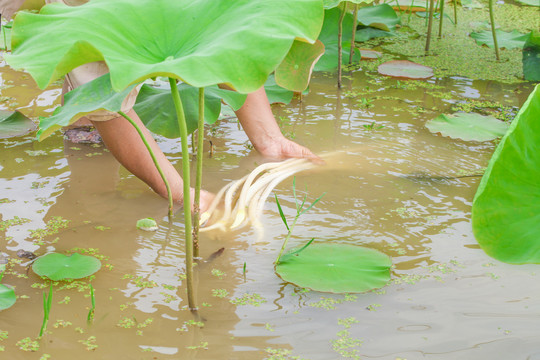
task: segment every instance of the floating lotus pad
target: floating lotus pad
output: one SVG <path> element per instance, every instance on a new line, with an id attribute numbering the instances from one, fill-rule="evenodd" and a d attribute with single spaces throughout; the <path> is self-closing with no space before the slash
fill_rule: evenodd
<path id="1" fill-rule="evenodd" d="M 389 61 L 382 64 L 378 66 L 378 72 L 383 75 L 399 78 L 416 79 L 427 79 L 433 77 L 433 69 L 429 67 L 422 65 L 406 60 L 392 60 L 394 61 Z"/>
<path id="2" fill-rule="evenodd" d="M 136 226 L 139 229 L 146 231 L 156 231 L 158 230 L 158 226 L 156 221 L 152 218 L 144 218 L 146 219 L 141 219 L 137 221 Z"/>
<path id="3" fill-rule="evenodd" d="M 504 135 L 508 129 L 509 125 L 491 116 L 485 116 L 474 113 L 457 113 L 452 115 L 440 114 L 437 118 L 430 120 L 426 123 L 426 127 L 433 133 L 438 133 L 447 137 L 469 141 L 487 141 L 495 139 Z"/>
<path id="4" fill-rule="evenodd" d="M 24 135 L 36 129 L 36 124 L 21 113 L 17 111 L 10 111 L 0 110 L 0 139 L 5 138 L 15 137 Z"/>
<path id="5" fill-rule="evenodd" d="M 7 285 L 0 284 L 0 310 L 3 310 L 8 308 L 12 306 L 16 301 L 16 296 L 14 291 L 12 288 L 5 286 Z"/>
<path id="6" fill-rule="evenodd" d="M 472 207 L 472 223 L 474 235 L 484 251 L 494 258 L 504 262 L 517 264 L 530 263 L 540 263 L 540 182 L 540 99 L 540 84 L 535 89 L 521 109 L 495 151 L 477 190 Z"/>
<path id="7" fill-rule="evenodd" d="M 531 35 L 531 33 L 525 34 L 519 33 L 516 29 L 511 32 L 507 32 L 497 29 L 496 32 L 497 40 L 497 44 L 499 48 L 511 49 L 518 48 L 522 48 L 527 40 Z M 495 48 L 492 32 L 491 30 L 486 30 L 484 31 L 471 33 L 470 36 L 475 39 L 478 45 L 486 45 L 491 48 Z"/>
<path id="8" fill-rule="evenodd" d="M 163 76 L 176 78 L 197 87 L 204 87 L 225 82 L 243 94 L 255 91 L 263 85 L 267 77 L 279 64 L 290 48 L 295 38 L 312 43 L 316 40 L 321 28 L 324 12 L 320 0 L 259 0 L 241 1 L 219 0 L 114 0 L 93 0 L 83 5 L 72 7 L 57 3 L 44 6 L 39 14 L 20 12 L 15 19 L 12 36 L 13 51 L 7 62 L 16 69 L 25 68 L 42 88 L 46 86 L 79 65 L 94 61 L 105 60 L 110 70 L 113 88 L 118 91 L 148 78 Z M 116 21 L 101 21 L 97 27 L 94 19 L 110 19 Z M 117 10 L 122 9 L 120 18 Z"/>
<path id="9" fill-rule="evenodd" d="M 388 256 L 376 250 L 358 246 L 339 244 L 313 244 L 297 254 L 289 256 L 284 255 L 276 266 L 276 271 L 281 278 L 298 286 L 322 292 L 343 293 L 354 293 L 363 292 L 382 287 L 390 280 L 390 269 L 393 263 Z"/>
<path id="10" fill-rule="evenodd" d="M 50 253 L 36 259 L 32 266 L 33 271 L 38 275 L 46 277 L 54 281 L 69 279 L 77 279 L 84 278 L 93 274 L 101 268 L 101 263 L 97 258 L 76 253 L 69 256 L 57 253 Z"/>
<path id="11" fill-rule="evenodd" d="M 360 48 L 359 50 L 360 50 L 362 60 L 373 60 L 382 57 L 382 53 L 378 51 L 370 49 L 364 49 Z"/>

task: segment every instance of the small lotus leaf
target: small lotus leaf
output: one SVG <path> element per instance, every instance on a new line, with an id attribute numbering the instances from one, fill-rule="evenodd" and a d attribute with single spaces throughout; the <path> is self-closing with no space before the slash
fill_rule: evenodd
<path id="1" fill-rule="evenodd" d="M 361 54 L 362 60 L 370 60 L 377 59 L 383 56 L 381 52 L 370 49 L 359 49 Z"/>
<path id="2" fill-rule="evenodd" d="M 510 49 L 519 48 L 523 48 L 526 41 L 531 35 L 531 33 L 526 34 L 522 34 L 515 30 L 511 32 L 507 32 L 497 29 L 496 32 L 498 48 L 503 48 Z M 471 33 L 470 36 L 475 39 L 478 45 L 486 45 L 491 48 L 495 48 L 493 36 L 491 30 L 483 30 L 485 31 Z"/>
<path id="3" fill-rule="evenodd" d="M 460 139 L 468 141 L 486 141 L 493 140 L 504 135 L 508 128 L 508 124 L 497 119 L 492 116 L 485 116 L 474 113 L 457 113 L 452 115 L 441 114 L 437 118 L 430 120 L 426 123 L 426 127 L 433 133 L 440 133 L 441 135 L 456 139 Z"/>
<path id="4" fill-rule="evenodd" d="M 283 256 L 276 267 L 276 271 L 281 278 L 298 286 L 324 292 L 341 293 L 350 293 L 363 292 L 384 286 L 390 279 L 390 269 L 392 265 L 391 259 L 386 255 L 376 250 L 357 246 L 342 244 L 315 244 L 292 256 Z"/>
<path id="5" fill-rule="evenodd" d="M 325 50 L 323 43 L 318 40 L 313 44 L 299 41 L 295 41 L 289 52 L 275 72 L 275 79 L 277 84 L 284 88 L 297 92 L 303 92 L 308 86 L 313 69 L 316 62 L 323 54 Z"/>
<path id="6" fill-rule="evenodd" d="M 523 71 L 525 79 L 531 81 L 540 81 L 540 32 L 534 30 L 529 39 L 525 42 L 523 50 Z"/>
<path id="7" fill-rule="evenodd" d="M 392 60 L 394 61 L 389 61 L 382 64 L 378 66 L 378 72 L 383 75 L 399 78 L 416 79 L 425 79 L 433 77 L 433 69 L 429 67 L 422 65 L 406 60 Z"/>
<path id="8" fill-rule="evenodd" d="M 82 117 L 96 110 L 120 111 L 122 103 L 125 98 L 134 87 L 133 85 L 120 92 L 115 92 L 112 88 L 109 74 L 106 74 L 65 94 L 64 99 L 64 105 L 55 109 L 52 116 L 40 119 L 39 129 L 37 136 L 40 141 L 44 139 L 60 128 L 70 125 Z"/>
<path id="9" fill-rule="evenodd" d="M 50 253 L 36 259 L 32 266 L 33 270 L 37 275 L 47 277 L 54 281 L 69 279 L 80 279 L 91 275 L 98 271 L 101 267 L 101 263 L 97 258 L 76 253 L 69 256 L 57 253 Z"/>
<path id="10" fill-rule="evenodd" d="M 36 129 L 36 124 L 21 113 L 17 111 L 12 112 L 10 111 L 0 110 L 0 139 L 13 137 L 20 136 L 24 135 Z"/>
<path id="11" fill-rule="evenodd" d="M 364 7 L 358 10 L 357 18 L 359 24 L 376 28 L 385 31 L 390 31 L 394 30 L 396 25 L 400 23 L 400 19 L 393 8 L 387 4 L 381 4 L 379 5 Z"/>
<path id="12" fill-rule="evenodd" d="M 321 0 L 259 0 L 241 1 L 219 0 L 93 0 L 80 6 L 70 7 L 57 2 L 44 6 L 39 14 L 20 12 L 15 19 L 12 34 L 12 53 L 7 60 L 11 67 L 28 71 L 42 89 L 74 68 L 85 63 L 104 60 L 109 67 L 113 88 L 118 91 L 149 78 L 160 76 L 176 78 L 197 87 L 203 87 L 224 83 L 243 93 L 249 93 L 261 87 L 269 74 L 276 68 L 287 53 L 296 38 L 311 42 L 315 41 L 321 29 L 324 12 Z"/>
<path id="13" fill-rule="evenodd" d="M 16 301 L 16 296 L 14 290 L 6 285 L 0 284 L 0 310 L 3 310 L 8 308 L 12 306 Z"/>
<path id="14" fill-rule="evenodd" d="M 138 96 L 134 109 L 145 125 L 150 131 L 168 138 L 177 138 L 181 135 L 177 121 L 170 121 L 176 117 L 176 110 L 169 86 L 162 88 L 153 87 L 145 84 L 142 87 Z M 233 91 L 220 89 L 216 86 L 205 87 L 205 105 L 204 116 L 206 124 L 212 124 L 218 119 L 221 108 L 222 99 L 236 110 L 241 107 L 245 100 L 246 95 L 237 93 Z M 199 112 L 199 89 L 184 83 L 178 86 L 180 97 L 182 101 L 184 110 L 188 133 L 192 133 L 197 127 Z"/>
<path id="15" fill-rule="evenodd" d="M 474 235 L 484 251 L 494 258 L 504 262 L 517 264 L 530 263 L 540 263 L 540 182 L 540 112 L 540 85 L 537 85 L 513 121 L 507 133 L 501 140 L 490 161 L 473 200 L 472 213 L 472 223 Z"/>
<path id="16" fill-rule="evenodd" d="M 146 219 L 141 219 L 137 221 L 136 226 L 139 229 L 146 231 L 154 231 L 158 230 L 157 222 L 152 218 L 144 218 Z"/>

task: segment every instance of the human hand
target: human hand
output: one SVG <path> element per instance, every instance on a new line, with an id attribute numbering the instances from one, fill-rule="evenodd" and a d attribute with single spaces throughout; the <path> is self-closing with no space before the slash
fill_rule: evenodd
<path id="1" fill-rule="evenodd" d="M 291 158 L 305 158 L 317 164 L 324 164 L 324 161 L 307 148 L 292 141 L 284 137 L 280 137 L 279 139 L 274 139 L 264 144 L 258 146 L 257 150 L 265 157 L 276 160 L 281 160 Z"/>

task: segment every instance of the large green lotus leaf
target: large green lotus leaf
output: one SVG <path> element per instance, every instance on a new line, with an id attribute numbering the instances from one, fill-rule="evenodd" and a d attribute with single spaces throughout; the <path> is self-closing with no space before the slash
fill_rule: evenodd
<path id="1" fill-rule="evenodd" d="M 280 103 L 283 104 L 289 104 L 292 100 L 294 96 L 294 92 L 290 90 L 284 88 L 280 86 L 276 83 L 275 77 L 272 73 L 268 78 L 264 86 L 270 104 Z"/>
<path id="2" fill-rule="evenodd" d="M 325 50 L 323 43 L 318 40 L 314 44 L 304 43 L 306 42 L 295 41 L 291 49 L 285 58 L 275 71 L 275 79 L 277 84 L 284 88 L 297 92 L 303 92 L 308 86 L 313 69 L 316 62 L 321 57 Z"/>
<path id="3" fill-rule="evenodd" d="M 384 63 L 378 66 L 378 72 L 383 75 L 399 78 L 414 79 L 427 79 L 433 77 L 433 69 L 429 67 L 406 60 L 393 60 Z"/>
<path id="4" fill-rule="evenodd" d="M 396 25 L 400 23 L 400 19 L 394 10 L 390 5 L 386 4 L 382 4 L 380 5 L 364 7 L 358 10 L 357 17 L 359 24 L 372 27 L 377 28 L 384 31 L 390 31 L 394 30 Z"/>
<path id="5" fill-rule="evenodd" d="M 508 124 L 499 120 L 492 116 L 485 116 L 475 113 L 465 113 L 462 112 L 450 115 L 442 114 L 435 118 L 426 122 L 426 127 L 433 133 L 438 133 L 444 136 L 456 139 L 460 139 L 468 141 L 486 141 L 493 140 L 504 135 L 508 129 Z"/>
<path id="6" fill-rule="evenodd" d="M 517 264 L 530 263 L 540 263 L 540 115 L 540 86 L 538 84 L 513 121 L 507 133 L 500 142 L 491 159 L 477 190 L 472 207 L 472 223 L 474 235 L 484 251 L 494 258 L 504 262 Z"/>
<path id="7" fill-rule="evenodd" d="M 298 286 L 324 292 L 341 293 L 350 293 L 363 292 L 384 286 L 390 279 L 390 269 L 392 265 L 391 259 L 386 255 L 376 250 L 357 246 L 341 244 L 315 244 L 292 256 L 283 256 L 276 267 L 276 271 L 281 278 Z"/>
<path id="8" fill-rule="evenodd" d="M 148 78 L 160 76 L 177 78 L 199 88 L 226 82 L 241 93 L 251 92 L 261 87 L 269 74 L 277 67 L 289 50 L 296 37 L 312 43 L 316 40 L 321 28 L 324 14 L 321 0 L 148 0 L 93 0 L 83 5 L 72 8 L 59 3 L 48 4 L 37 14 L 22 12 L 16 17 L 12 35 L 13 52 L 7 61 L 14 68 L 27 70 L 42 88 L 81 64 L 104 59 L 110 69 L 113 88 L 118 91 Z"/>
<path id="9" fill-rule="evenodd" d="M 3 310 L 8 308 L 12 306 L 16 301 L 16 296 L 14 291 L 12 288 L 5 286 L 7 285 L 0 284 L 0 310 Z"/>
<path id="10" fill-rule="evenodd" d="M 147 85 L 143 85 L 138 96 L 134 109 L 143 122 L 149 130 L 157 134 L 170 138 L 176 138 L 180 137 L 180 131 L 177 121 L 169 121 L 177 116 L 171 92 L 169 87 L 163 88 L 158 88 Z M 205 122 L 212 125 L 219 117 L 221 109 L 221 101 L 222 99 L 234 109 L 236 110 L 242 106 L 247 96 L 233 91 L 219 89 L 217 86 L 205 87 L 205 107 L 204 114 Z M 199 112 L 199 89 L 184 83 L 178 86 L 179 91 L 183 106 L 187 125 L 188 133 L 194 132 L 197 128 Z"/>
<path id="11" fill-rule="evenodd" d="M 339 7 L 325 11 L 324 23 L 320 34 L 319 39 L 325 46 L 325 51 L 322 57 L 316 62 L 314 69 L 316 71 L 330 71 L 336 69 L 338 65 L 338 35 L 340 11 Z M 343 55 L 342 60 L 344 64 L 348 63 L 350 50 L 350 42 L 352 38 L 353 18 L 351 14 L 347 13 L 344 18 L 343 23 L 343 27 L 342 40 L 343 44 L 342 55 Z M 353 61 L 358 61 L 361 59 L 360 52 L 355 47 L 355 51 Z"/>
<path id="12" fill-rule="evenodd" d="M 523 71 L 525 79 L 531 81 L 540 81 L 540 32 L 533 31 L 529 39 L 525 42 L 523 50 Z"/>
<path id="13" fill-rule="evenodd" d="M 497 29 L 496 32 L 498 48 L 503 48 L 510 49 L 519 48 L 523 48 L 526 41 L 531 35 L 531 33 L 526 34 L 522 34 L 515 30 L 511 32 L 507 32 Z M 491 48 L 495 47 L 493 38 L 491 30 L 483 30 L 485 31 L 471 33 L 470 36 L 475 39 L 478 45 L 486 45 Z"/>
<path id="14" fill-rule="evenodd" d="M 40 141 L 44 139 L 60 128 L 70 125 L 82 117 L 96 110 L 120 111 L 122 102 L 129 93 L 135 86 L 135 84 L 120 92 L 116 92 L 112 89 L 109 74 L 104 75 L 65 94 L 64 99 L 64 105 L 55 109 L 52 116 L 45 118 L 40 118 L 39 130 L 37 136 Z"/>
<path id="15" fill-rule="evenodd" d="M 18 111 L 10 111 L 0 110 L 0 139 L 7 138 L 24 135 L 36 129 L 36 124 L 31 120 Z"/>
<path id="16" fill-rule="evenodd" d="M 36 259 L 32 266 L 33 271 L 38 275 L 46 277 L 54 281 L 69 279 L 80 279 L 92 275 L 100 269 L 102 263 L 96 258 L 91 256 L 87 256 L 76 253 L 69 256 L 57 253 L 50 253 Z"/>

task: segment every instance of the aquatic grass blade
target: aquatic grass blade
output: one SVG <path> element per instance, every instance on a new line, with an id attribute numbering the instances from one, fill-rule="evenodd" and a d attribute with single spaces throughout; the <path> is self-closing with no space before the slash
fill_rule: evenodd
<path id="1" fill-rule="evenodd" d="M 289 258 L 290 257 L 295 255 L 298 254 L 304 250 L 310 245 L 312 244 L 315 238 L 313 238 L 300 248 L 296 250 L 291 251 L 291 252 L 284 254 L 286 255 L 281 256 L 280 261 L 287 261 Z"/>
<path id="2" fill-rule="evenodd" d="M 290 231 L 286 218 L 284 214 L 281 206 L 278 199 L 276 194 L 274 194 L 275 196 L 276 202 L 280 216 L 288 231 Z"/>
<path id="3" fill-rule="evenodd" d="M 312 208 L 315 204 L 319 202 L 326 193 L 325 191 L 323 194 L 318 197 L 315 201 L 300 213 L 301 216 L 303 214 Z"/>

